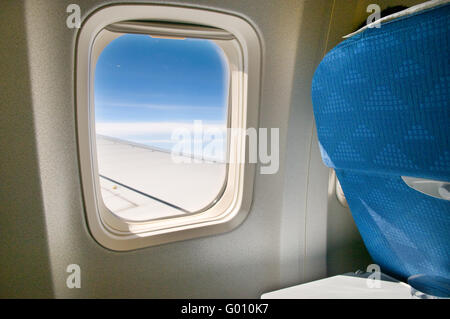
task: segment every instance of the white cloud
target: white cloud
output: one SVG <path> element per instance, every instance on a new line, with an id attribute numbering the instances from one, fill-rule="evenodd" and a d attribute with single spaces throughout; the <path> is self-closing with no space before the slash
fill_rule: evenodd
<path id="1" fill-rule="evenodd" d="M 223 108 L 223 106 L 204 106 L 182 105 L 164 105 L 144 103 L 119 102 L 97 102 L 98 106 L 115 107 L 130 107 L 143 108 L 155 110 L 169 111 L 184 110 L 200 111 L 203 110 L 215 110 Z"/>
<path id="2" fill-rule="evenodd" d="M 171 136 L 172 132 L 179 130 L 189 130 L 190 132 L 194 132 L 194 123 L 180 122 L 122 122 L 118 123 L 114 122 L 101 122 L 96 124 L 96 133 L 102 135 L 117 137 L 133 136 L 166 135 Z M 224 124 L 221 124 L 208 122 L 201 125 L 203 132 L 207 134 L 209 132 L 218 131 L 225 132 L 226 128 Z"/>

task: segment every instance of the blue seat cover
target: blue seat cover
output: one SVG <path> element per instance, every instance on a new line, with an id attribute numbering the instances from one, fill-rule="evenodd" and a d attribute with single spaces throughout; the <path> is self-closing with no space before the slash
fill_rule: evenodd
<path id="1" fill-rule="evenodd" d="M 312 100 L 322 158 L 326 165 L 335 169 L 355 221 L 367 248 L 375 262 L 381 266 L 381 270 L 403 280 L 418 274 L 432 275 L 450 279 L 450 202 L 428 196 L 408 187 L 400 176 L 418 177 L 450 182 L 450 176 L 450 5 L 446 4 L 411 15 L 383 23 L 381 28 L 368 29 L 342 42 L 326 55 L 316 70 L 312 85 Z"/>

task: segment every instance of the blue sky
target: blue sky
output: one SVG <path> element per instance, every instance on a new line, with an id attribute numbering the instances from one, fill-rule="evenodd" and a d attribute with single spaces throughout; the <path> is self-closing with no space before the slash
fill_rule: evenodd
<path id="1" fill-rule="evenodd" d="M 228 74 L 226 63 L 221 49 L 210 40 L 190 39 L 181 40 L 152 38 L 147 35 L 127 34 L 112 41 L 102 52 L 97 63 L 95 73 L 95 112 L 97 132 L 102 134 L 164 148 L 171 148 L 170 134 L 161 123 L 170 123 L 172 127 L 179 123 L 191 123 L 195 120 L 202 120 L 204 124 L 226 126 L 226 108 L 228 89 Z"/>

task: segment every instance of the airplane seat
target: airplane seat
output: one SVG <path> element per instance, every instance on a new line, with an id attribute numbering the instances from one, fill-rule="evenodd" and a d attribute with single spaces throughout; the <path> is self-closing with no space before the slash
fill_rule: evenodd
<path id="1" fill-rule="evenodd" d="M 419 285 L 419 290 L 433 296 L 450 297 L 450 203 L 448 195 L 450 179 L 450 6 L 449 1 L 431 1 L 432 5 L 410 8 L 392 18 L 385 19 L 380 28 L 365 28 L 339 44 L 326 55 L 316 70 L 312 84 L 312 99 L 321 153 L 324 163 L 335 170 L 349 205 L 353 217 L 366 246 L 373 259 L 380 267 L 381 271 L 414 285 Z M 431 186 L 434 191 L 418 190 L 405 181 L 409 178 Z"/>

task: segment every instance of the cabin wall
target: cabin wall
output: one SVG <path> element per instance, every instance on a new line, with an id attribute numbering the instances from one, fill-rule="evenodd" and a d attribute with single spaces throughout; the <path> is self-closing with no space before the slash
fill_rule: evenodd
<path id="1" fill-rule="evenodd" d="M 250 0 L 217 0 L 155 1 L 151 2 L 199 6 L 227 12 L 244 17 L 256 28 L 262 44 L 262 77 L 259 126 L 280 128 L 280 169 L 276 175 L 256 175 L 251 211 L 242 225 L 229 233 L 146 248 L 128 252 L 113 252 L 102 247 L 90 236 L 85 217 L 77 153 L 74 72 L 75 47 L 77 31 L 66 27 L 66 7 L 73 2 L 80 5 L 83 18 L 104 5 L 118 3 L 151 1 L 29 0 L 21 2 L 3 1 L 0 5 L 0 21 L 3 30 L 0 72 L 5 88 L 0 91 L 2 107 L 1 171 L 2 179 L 0 226 L 1 236 L 0 297 L 114 298 L 118 297 L 139 298 L 257 298 L 264 292 L 326 276 L 331 271 L 338 272 L 358 263 L 364 265 L 367 258 L 348 210 L 330 203 L 328 188 L 330 171 L 321 162 L 314 125 L 310 93 L 312 76 L 324 53 L 337 43 L 342 35 L 351 32 L 358 17 L 365 19 L 365 10 L 355 1 L 310 0 L 306 1 Z M 81 289 L 68 289 L 66 266 L 77 263 L 81 268 Z M 330 223 L 330 209 L 345 217 L 346 223 Z M 330 247 L 342 253 L 333 255 L 335 262 L 330 263 Z M 330 236 L 340 243 L 337 247 L 330 244 Z M 341 252 L 353 250 L 359 253 L 350 256 Z"/>
<path id="2" fill-rule="evenodd" d="M 40 180 L 40 172 L 37 151 L 33 113 L 33 102 L 31 98 L 31 88 L 29 66 L 29 54 L 27 46 L 24 3 L 13 1 L 1 1 L 0 6 L 0 28 L 2 32 L 0 39 L 0 106 L 1 113 L 0 120 L 0 298 L 13 297 L 39 297 L 44 298 L 53 296 L 47 233 Z"/>
<path id="3" fill-rule="evenodd" d="M 252 209 L 246 221 L 237 229 L 226 234 L 174 243 L 127 252 L 115 252 L 107 250 L 96 243 L 87 229 L 83 206 L 76 147 L 73 69 L 76 32 L 65 27 L 66 6 L 74 1 L 27 1 L 25 5 L 28 45 L 32 95 L 43 200 L 47 229 L 55 297 L 258 297 L 262 293 L 279 287 L 279 266 L 280 210 L 283 191 L 283 164 L 276 175 L 256 175 Z M 248 13 L 247 18 L 255 24 L 261 34 L 264 51 L 260 127 L 280 127 L 280 144 L 284 146 L 296 50 L 297 32 L 301 6 L 296 2 L 194 1 L 209 7 L 237 13 Z M 82 289 L 68 289 L 66 285 L 66 266 L 73 263 L 81 266 Z M 102 5 L 119 1 L 78 1 L 84 17 Z M 280 162 L 284 163 L 284 155 L 281 149 Z M 268 23 L 267 13 L 270 13 L 272 23 Z"/>

